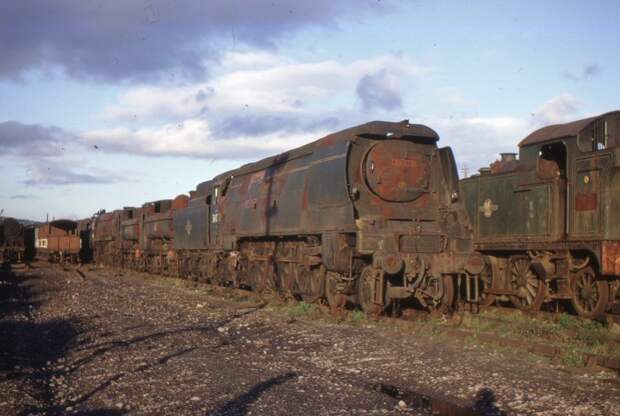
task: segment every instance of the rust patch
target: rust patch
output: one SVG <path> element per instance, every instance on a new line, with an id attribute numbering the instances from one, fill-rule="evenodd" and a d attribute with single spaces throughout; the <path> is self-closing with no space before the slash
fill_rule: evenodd
<path id="1" fill-rule="evenodd" d="M 553 160 L 539 159 L 538 164 L 538 172 L 540 177 L 544 179 L 552 179 L 560 176 L 560 170 L 559 166 L 557 162 Z"/>
<path id="2" fill-rule="evenodd" d="M 367 154 L 365 165 L 365 174 L 368 185 L 375 194 L 386 201 L 397 202 L 405 202 L 414 200 L 428 187 L 429 165 L 427 156 L 415 148 L 411 143 L 403 141 L 387 141 L 376 144 Z"/>
<path id="3" fill-rule="evenodd" d="M 611 275 L 620 276 L 620 241 L 606 241 L 602 243 L 602 256 L 601 260 L 602 266 L 602 273 L 605 275 Z"/>
<path id="4" fill-rule="evenodd" d="M 498 160 L 490 164 L 490 169 L 493 174 L 509 172 L 516 170 L 518 164 L 517 160 L 505 161 Z"/>
<path id="5" fill-rule="evenodd" d="M 257 208 L 258 200 L 257 198 L 252 198 L 245 200 L 244 205 L 245 209 L 255 209 Z"/>
<path id="6" fill-rule="evenodd" d="M 405 159 L 393 158 L 392 161 L 392 166 L 397 167 L 403 167 L 416 168 L 419 166 L 418 165 L 417 161 L 413 160 Z"/>
<path id="7" fill-rule="evenodd" d="M 183 209 L 187 207 L 189 202 L 189 199 L 187 195 L 181 194 L 176 197 L 172 202 L 172 210 L 178 210 Z"/>
<path id="8" fill-rule="evenodd" d="M 251 187 L 253 184 L 258 183 L 262 183 L 265 176 L 265 170 L 260 171 L 253 174 L 249 177 L 249 183 L 248 187 Z"/>
<path id="9" fill-rule="evenodd" d="M 598 206 L 598 199 L 596 193 L 577 193 L 575 201 L 575 207 L 576 211 L 589 211 L 596 210 Z"/>

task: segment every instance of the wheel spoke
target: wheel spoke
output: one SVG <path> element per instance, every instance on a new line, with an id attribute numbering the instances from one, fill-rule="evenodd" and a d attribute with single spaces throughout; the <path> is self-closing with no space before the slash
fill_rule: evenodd
<path id="1" fill-rule="evenodd" d="M 527 305 L 529 306 L 530 305 L 533 303 L 533 297 L 530 292 L 526 292 L 525 300 Z"/>

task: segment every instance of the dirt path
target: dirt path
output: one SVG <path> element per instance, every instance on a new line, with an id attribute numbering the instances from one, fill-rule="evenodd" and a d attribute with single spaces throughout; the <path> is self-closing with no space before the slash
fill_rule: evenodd
<path id="1" fill-rule="evenodd" d="M 436 338 L 429 334 L 405 334 L 383 328 L 358 327 L 290 318 L 288 314 L 163 284 L 160 278 L 115 275 L 112 271 L 68 272 L 43 267 L 27 272 L 3 273 L 0 277 L 0 415 L 52 414 L 115 415 L 175 414 L 256 415 L 425 414 L 420 408 L 434 406 L 442 414 L 465 415 L 474 413 L 464 408 L 483 387 L 495 392 L 498 407 L 508 414 L 571 415 L 620 415 L 620 385 L 617 375 L 607 372 L 579 372 L 543 362 L 520 352 L 499 351 L 457 339 Z M 491 404 L 477 414 L 501 414 Z M 430 405 L 422 393 L 436 397 Z"/>

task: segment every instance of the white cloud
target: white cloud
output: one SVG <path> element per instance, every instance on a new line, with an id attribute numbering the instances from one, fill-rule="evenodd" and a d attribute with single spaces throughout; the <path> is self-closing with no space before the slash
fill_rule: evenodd
<path id="1" fill-rule="evenodd" d="M 330 60 L 311 63 L 286 62 L 268 53 L 229 53 L 224 60 L 220 75 L 207 82 L 175 87 L 143 87 L 131 89 L 120 97 L 116 103 L 105 108 L 101 116 L 115 127 L 86 132 L 82 136 L 90 143 L 97 144 L 102 151 L 148 155 L 169 155 L 223 159 L 255 158 L 287 150 L 318 138 L 341 127 L 347 127 L 359 119 L 360 113 L 354 98 L 359 80 L 376 73 L 389 81 L 390 92 L 401 85 L 426 75 L 431 71 L 397 55 L 387 55 L 345 63 Z M 267 66 L 260 68 L 254 66 L 259 63 Z"/>
<path id="2" fill-rule="evenodd" d="M 537 127 L 553 124 L 562 123 L 566 122 L 575 117 L 575 115 L 581 107 L 581 104 L 579 100 L 571 94 L 567 93 L 564 93 L 547 101 L 540 106 L 532 115 L 532 126 Z"/>
<path id="3" fill-rule="evenodd" d="M 461 169 L 466 168 L 469 174 L 475 173 L 481 167 L 485 166 L 497 159 L 500 152 L 518 152 L 517 143 L 531 130 L 528 122 L 524 119 L 513 117 L 464 117 L 460 118 L 424 118 L 423 123 L 429 125 L 439 133 L 441 140 L 439 146 L 450 146 L 453 151 L 458 165 Z"/>
<path id="4" fill-rule="evenodd" d="M 153 122 L 192 118 L 198 115 L 229 114 L 241 111 L 291 113 L 303 114 L 314 109 L 324 109 L 335 104 L 342 95 L 353 97 L 357 83 L 364 76 L 383 72 L 390 79 L 399 79 L 400 83 L 427 75 L 431 70 L 415 64 L 407 59 L 394 55 L 387 55 L 345 63 L 330 60 L 313 63 L 298 63 L 282 62 L 270 55 L 251 53 L 228 54 L 228 63 L 237 62 L 241 66 L 257 60 L 271 65 L 265 68 L 253 69 L 245 68 L 233 70 L 213 79 L 209 82 L 180 87 L 142 87 L 131 90 L 119 97 L 118 102 L 105 108 L 100 117 L 110 121 L 121 121 L 136 120 L 140 122 Z"/>
<path id="5" fill-rule="evenodd" d="M 277 55 L 268 52 L 260 51 L 229 51 L 224 54 L 220 61 L 220 66 L 226 69 L 232 69 L 237 70 L 241 68 L 255 68 L 258 66 L 273 66 L 277 64 L 283 64 L 285 61 Z"/>
<path id="6" fill-rule="evenodd" d="M 279 153 L 304 144 L 321 137 L 329 132 L 314 134 L 292 134 L 284 132 L 274 132 L 256 137 L 240 136 L 229 139 L 223 139 L 214 137 L 207 121 L 203 120 L 190 120 L 180 124 L 167 124 L 161 127 L 151 128 L 143 128 L 132 130 L 125 128 L 104 129 L 88 132 L 83 135 L 85 141 L 95 145 L 103 151 L 110 152 L 140 154 L 150 156 L 181 156 L 220 159 L 234 159 L 259 158 Z"/>
<path id="7" fill-rule="evenodd" d="M 116 122 L 126 122 L 131 121 L 142 122 L 152 120 L 160 120 L 167 121 L 195 116 L 205 105 L 205 100 L 213 93 L 211 88 L 205 85 L 195 85 L 197 86 L 168 88 L 162 87 L 141 87 L 132 89 L 124 94 L 120 99 L 118 104 L 105 107 L 101 115 L 103 119 Z"/>
<path id="8" fill-rule="evenodd" d="M 411 84 L 428 75 L 432 71 L 398 55 L 386 55 L 345 63 L 330 60 L 311 63 L 285 62 L 272 55 L 261 53 L 231 53 L 224 61 L 228 68 L 237 68 L 213 78 L 210 82 L 181 87 L 153 87 L 130 90 L 104 112 L 106 119 L 118 122 L 135 116 L 144 122 L 141 127 L 108 129 L 89 132 L 84 135 L 89 142 L 98 143 L 103 151 L 157 155 L 171 155 L 220 159 L 257 158 L 287 150 L 316 139 L 334 130 L 367 121 L 368 113 L 359 110 L 378 110 L 388 119 L 400 118 L 401 91 L 411 91 Z M 574 117 L 581 104 L 575 97 L 565 93 L 546 101 L 533 113 L 521 116 L 482 117 L 455 112 L 450 118 L 420 114 L 413 121 L 426 124 L 438 131 L 442 140 L 440 145 L 452 147 L 459 165 L 467 167 L 471 173 L 497 159 L 499 152 L 516 152 L 518 142 L 530 132 L 542 125 L 563 122 Z M 453 89 L 438 91 L 440 97 L 462 107 L 477 105 Z M 369 81 L 363 91 L 365 100 L 360 107 L 355 105 L 356 92 L 359 97 L 361 80 Z M 402 94 L 402 107 L 407 111 L 407 95 Z M 385 89 L 390 95 L 374 96 Z M 259 63 L 266 65 L 260 69 L 252 66 Z"/>

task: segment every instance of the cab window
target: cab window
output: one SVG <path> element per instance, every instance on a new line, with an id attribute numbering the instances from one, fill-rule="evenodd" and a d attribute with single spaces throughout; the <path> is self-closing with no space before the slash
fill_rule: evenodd
<path id="1" fill-rule="evenodd" d="M 606 119 L 599 119 L 594 122 L 591 127 L 580 133 L 578 140 L 578 146 L 581 151 L 586 153 L 596 151 L 601 151 L 606 149 L 610 146 L 609 139 L 609 126 Z"/>
<path id="2" fill-rule="evenodd" d="M 539 175 L 543 178 L 549 178 L 564 177 L 566 174 L 566 159 L 567 161 L 566 146 L 561 142 L 557 142 L 543 145 L 539 151 L 538 168 Z"/>

